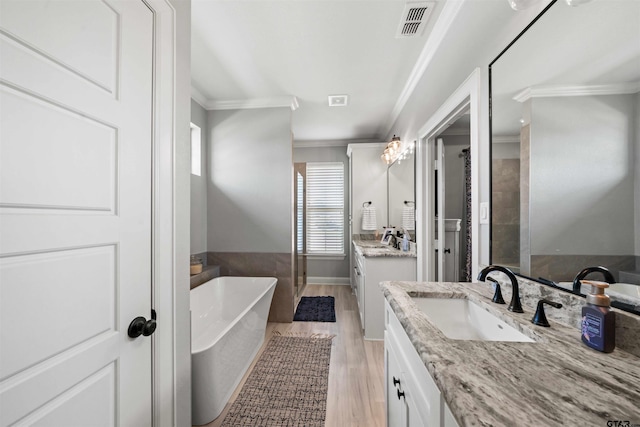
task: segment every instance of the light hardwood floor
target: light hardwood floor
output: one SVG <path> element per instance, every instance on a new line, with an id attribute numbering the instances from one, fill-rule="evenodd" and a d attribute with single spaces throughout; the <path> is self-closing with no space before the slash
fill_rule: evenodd
<path id="1" fill-rule="evenodd" d="M 356 300 L 349 285 L 307 285 L 303 296 L 335 296 L 336 323 L 310 322 L 268 323 L 265 342 L 256 359 L 259 357 L 273 331 L 311 334 L 314 333 L 335 335 L 331 355 L 325 427 L 385 427 L 384 394 L 384 348 L 382 341 L 365 341 L 362 334 Z M 253 365 L 236 390 L 220 416 L 207 426 L 212 427 L 219 427 L 242 386 Z"/>

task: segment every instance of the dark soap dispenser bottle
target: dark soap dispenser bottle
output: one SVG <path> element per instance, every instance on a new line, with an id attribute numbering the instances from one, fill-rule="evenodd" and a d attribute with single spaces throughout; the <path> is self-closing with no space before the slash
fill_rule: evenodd
<path id="1" fill-rule="evenodd" d="M 592 286 L 592 291 L 587 296 L 587 303 L 582 309 L 582 341 L 588 346 L 596 350 L 608 353 L 612 352 L 615 347 L 615 313 L 610 310 L 610 297 L 603 292 L 609 285 L 604 282 L 582 280 L 581 282 Z"/>

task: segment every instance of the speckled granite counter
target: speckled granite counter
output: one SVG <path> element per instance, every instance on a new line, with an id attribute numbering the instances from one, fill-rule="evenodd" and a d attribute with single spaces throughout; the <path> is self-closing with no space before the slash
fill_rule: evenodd
<path id="1" fill-rule="evenodd" d="M 354 240 L 352 241 L 356 251 L 366 257 L 411 257 L 416 258 L 415 243 L 411 243 L 412 250 L 406 252 L 396 249 L 391 246 L 381 244 L 378 240 Z"/>
<path id="2" fill-rule="evenodd" d="M 611 354 L 600 353 L 582 344 L 578 330 L 574 327 L 552 320 L 550 315 L 555 309 L 548 307 L 546 311 L 552 328 L 537 327 L 530 322 L 535 309 L 523 298 L 524 314 L 507 312 L 506 305 L 491 304 L 492 291 L 486 283 L 441 283 L 383 282 L 381 286 L 387 299 L 460 426 L 607 426 L 611 420 L 629 421 L 629 425 L 640 424 L 640 357 L 624 350 L 628 343 L 622 341 Z M 447 339 L 412 302 L 411 297 L 469 298 L 536 341 L 535 343 L 468 341 Z M 640 336 L 627 334 L 626 339 L 640 340 Z M 630 349 L 635 349 L 634 344 L 628 342 Z"/>

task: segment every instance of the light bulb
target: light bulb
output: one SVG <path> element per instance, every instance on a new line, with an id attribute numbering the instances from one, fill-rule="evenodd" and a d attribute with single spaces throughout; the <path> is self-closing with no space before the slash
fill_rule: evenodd
<path id="1" fill-rule="evenodd" d="M 512 9 L 517 11 L 526 9 L 534 5 L 539 0 L 507 0 L 509 4 Z"/>
<path id="2" fill-rule="evenodd" d="M 592 0 L 565 0 L 566 4 L 573 7 L 576 7 L 589 2 Z"/>

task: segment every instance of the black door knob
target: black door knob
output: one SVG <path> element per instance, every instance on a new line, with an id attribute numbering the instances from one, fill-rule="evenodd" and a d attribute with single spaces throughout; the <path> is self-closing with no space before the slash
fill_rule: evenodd
<path id="1" fill-rule="evenodd" d="M 128 336 L 132 338 L 136 338 L 142 335 L 146 322 L 145 318 L 141 316 L 134 318 L 133 320 L 130 324 L 128 328 Z"/>
<path id="2" fill-rule="evenodd" d="M 143 328 L 142 335 L 147 336 L 148 336 L 152 335 L 155 331 L 157 327 L 157 323 L 155 319 L 151 319 L 147 321 L 146 321 Z"/>
<path id="3" fill-rule="evenodd" d="M 148 320 L 141 316 L 136 317 L 130 324 L 128 328 L 128 336 L 132 338 L 136 338 L 141 335 L 148 336 L 152 335 L 155 331 L 157 327 L 157 323 L 155 319 L 155 312 L 152 312 L 152 318 Z"/>

